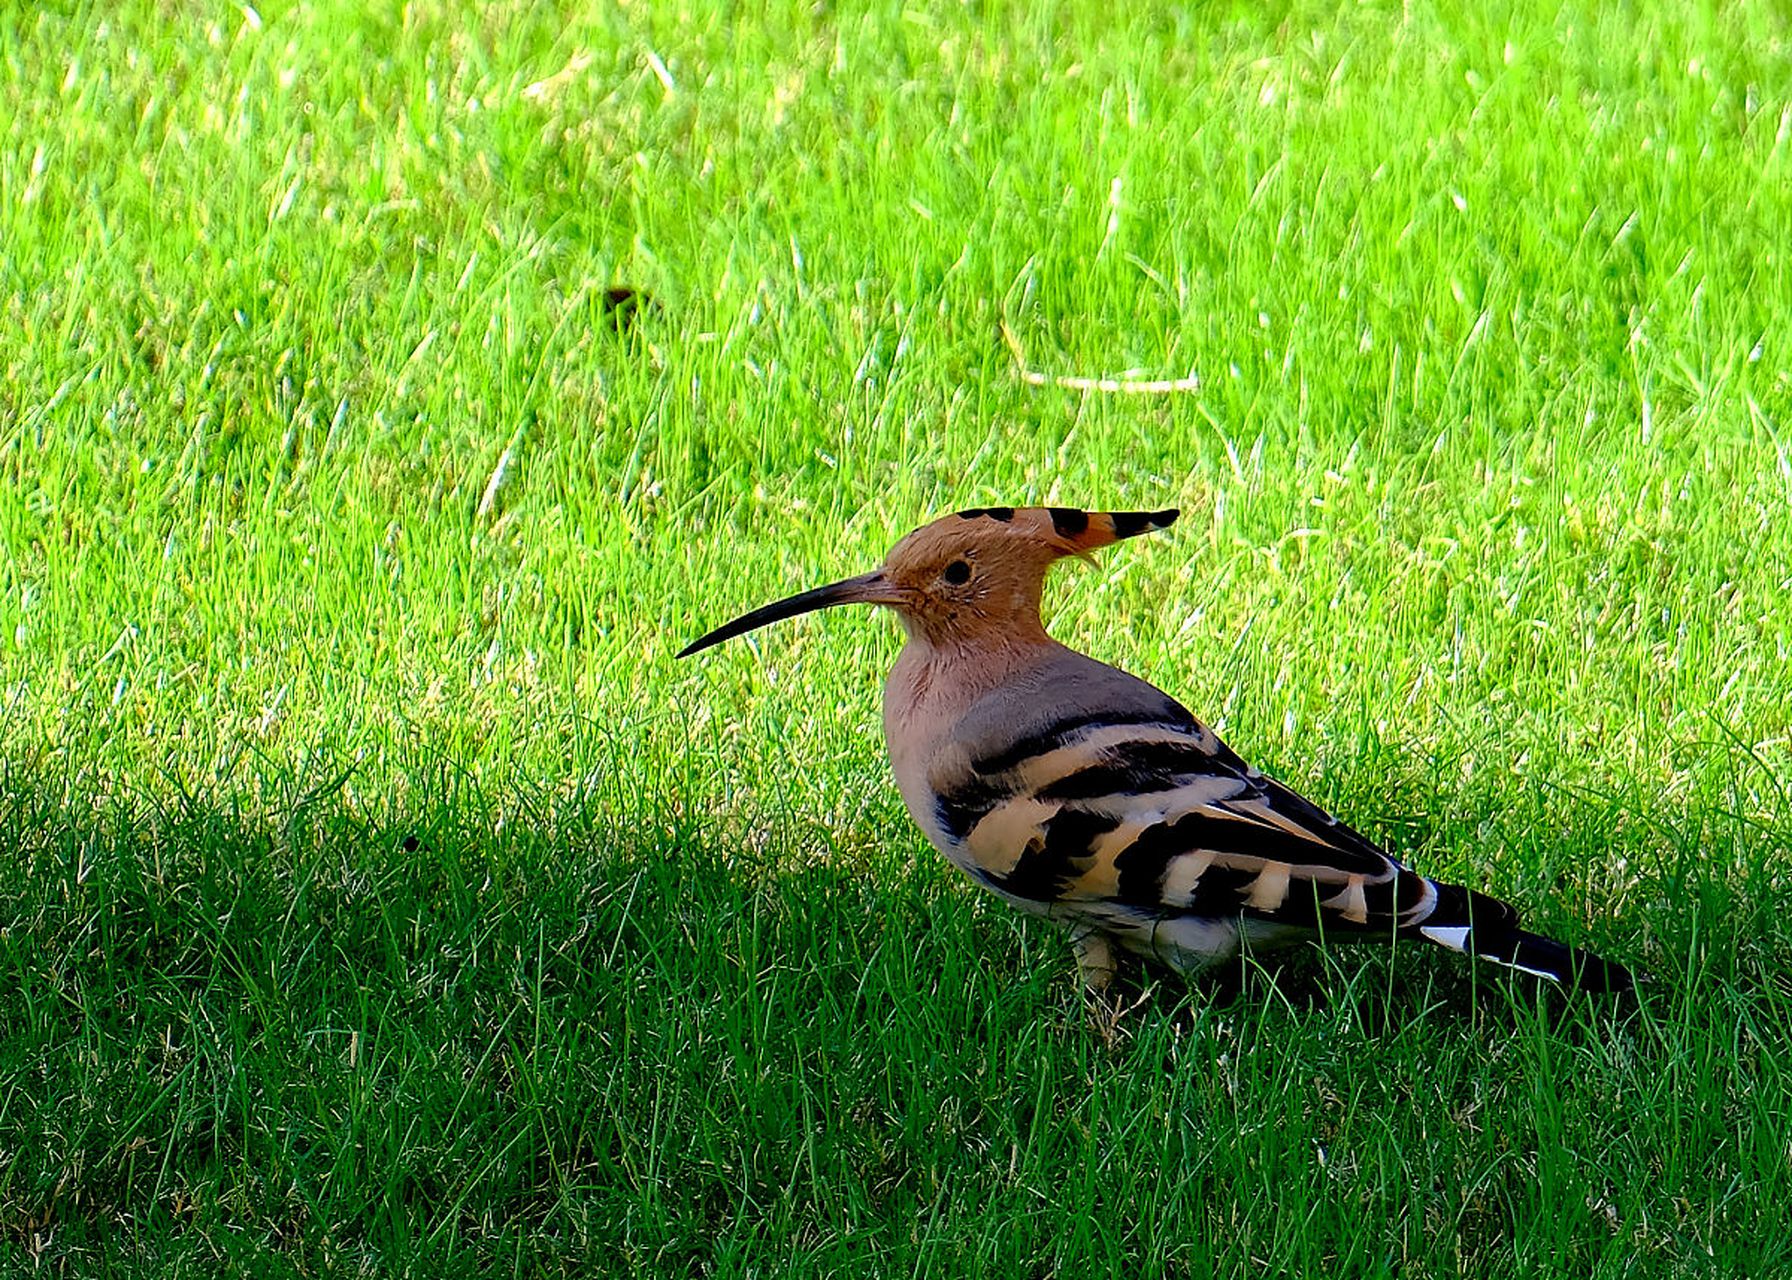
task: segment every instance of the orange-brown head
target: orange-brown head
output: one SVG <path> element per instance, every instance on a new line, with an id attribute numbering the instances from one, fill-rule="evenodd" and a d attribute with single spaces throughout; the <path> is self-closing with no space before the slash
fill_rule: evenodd
<path id="1" fill-rule="evenodd" d="M 896 609 L 910 635 L 938 644 L 975 642 L 981 637 L 998 637 L 1005 641 L 1044 638 L 1038 609 L 1046 571 L 1060 557 L 1089 552 L 1124 538 L 1169 526 L 1180 512 L 1092 512 L 1060 507 L 1010 508 L 977 508 L 941 518 L 910 533 L 890 551 L 881 569 L 793 596 L 745 614 L 691 643 L 677 656 L 684 657 L 769 623 L 832 605 L 852 603 L 883 604 Z"/>

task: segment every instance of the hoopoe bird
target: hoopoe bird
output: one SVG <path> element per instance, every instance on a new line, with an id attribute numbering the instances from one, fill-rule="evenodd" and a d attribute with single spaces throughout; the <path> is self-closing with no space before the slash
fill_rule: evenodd
<path id="1" fill-rule="evenodd" d="M 1044 629 L 1039 608 L 1046 574 L 1055 561 L 1172 524 L 1180 512 L 1086 512 L 1078 509 L 997 507 L 963 511 L 914 530 L 892 549 L 880 569 L 760 607 L 706 634 L 678 654 L 682 658 L 777 620 L 836 605 L 865 602 L 894 609 L 908 638 L 884 687 L 883 725 L 894 776 L 910 814 L 932 844 L 981 888 L 1067 928 L 1084 984 L 1097 996 L 1109 987 L 1122 949 L 1192 975 L 1251 950 L 1309 939 L 1421 940 L 1576 988 L 1624 991 L 1634 982 L 1624 966 L 1520 928 L 1516 909 L 1481 892 L 1423 877 L 1297 793 L 1246 763 L 1188 710 L 1153 685 L 1056 642 Z"/>

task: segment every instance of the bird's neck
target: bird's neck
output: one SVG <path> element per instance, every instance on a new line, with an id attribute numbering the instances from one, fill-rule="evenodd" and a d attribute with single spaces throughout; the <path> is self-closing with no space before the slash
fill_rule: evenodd
<path id="1" fill-rule="evenodd" d="M 922 785 L 926 763 L 966 713 L 986 693 L 1064 651 L 1038 624 L 1005 636 L 979 636 L 975 642 L 936 639 L 913 630 L 884 687 L 884 730 L 897 780 L 905 795 Z"/>

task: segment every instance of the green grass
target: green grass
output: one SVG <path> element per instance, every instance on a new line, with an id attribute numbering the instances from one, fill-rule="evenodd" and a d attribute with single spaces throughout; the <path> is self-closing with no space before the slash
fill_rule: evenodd
<path id="1" fill-rule="evenodd" d="M 269 3 L 256 9 L 133 0 L 0 7 L 0 842 L 0 1264 L 45 1274 L 1772 1276 L 1792 1271 L 1792 733 L 1792 107 L 1792 42 L 1774 5 L 1354 4 L 781 6 Z M 677 647 L 745 607 L 871 566 L 907 528 L 958 506 L 1029 501 L 1185 510 L 1176 529 L 1062 574 L 1048 603 L 1059 636 L 1166 686 L 1252 757 L 1427 869 L 1524 902 L 1534 925 L 1649 970 L 1644 1008 L 1621 1022 L 1426 954 L 1299 956 L 1280 982 L 1153 990 L 1111 1048 L 1088 1028 L 1060 938 L 976 896 L 906 823 L 877 739 L 877 685 L 897 646 L 887 618 L 818 615 L 679 665 Z M 1110 397 L 1023 384 L 999 333 L 1004 322 L 1047 373 L 1202 378 L 1196 394 Z M 618 282 L 650 289 L 660 306 L 618 330 L 602 298 Z"/>

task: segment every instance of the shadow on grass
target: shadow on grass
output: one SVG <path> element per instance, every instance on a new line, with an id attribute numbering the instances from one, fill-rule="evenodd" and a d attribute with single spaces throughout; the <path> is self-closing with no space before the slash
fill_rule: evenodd
<path id="1" fill-rule="evenodd" d="M 1304 953 L 1232 984 L 1152 987 L 1112 1049 L 1091 1034 L 1059 939 L 974 894 L 905 830 L 806 862 L 774 847 L 754 856 L 673 822 L 641 830 L 591 812 L 495 829 L 475 806 L 420 807 L 408 823 L 376 827 L 328 798 L 253 820 L 222 799 L 154 809 L 81 810 L 11 774 L 0 802 L 13 867 L 0 888 L 0 1246 L 48 1268 L 215 1268 L 225 1258 L 273 1272 L 780 1274 L 913 1271 L 947 1256 L 982 1274 L 1089 1274 L 1143 1261 L 1173 1269 L 1506 1274 L 1549 1265 L 1611 1275 L 1640 1249 L 1758 1274 L 1792 1262 L 1779 1227 L 1792 1202 L 1791 993 L 1768 966 L 1792 953 L 1786 930 L 1741 936 L 1722 883 L 1690 886 L 1691 919 L 1645 880 L 1640 915 L 1660 989 L 1637 1018 L 1617 1026 L 1585 1008 L 1554 1009 L 1443 954 Z"/>

